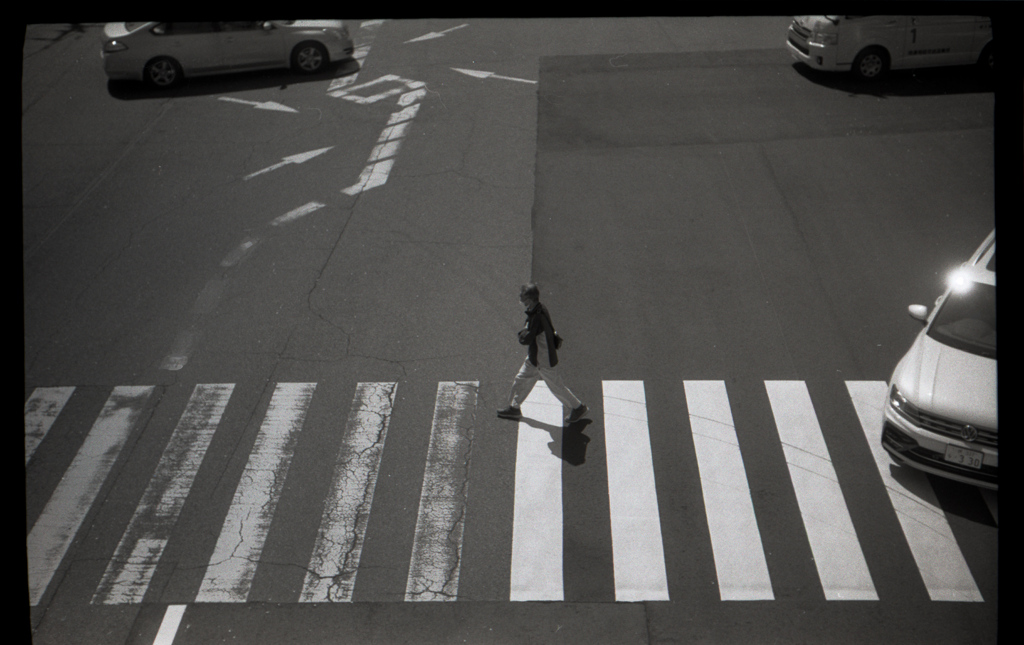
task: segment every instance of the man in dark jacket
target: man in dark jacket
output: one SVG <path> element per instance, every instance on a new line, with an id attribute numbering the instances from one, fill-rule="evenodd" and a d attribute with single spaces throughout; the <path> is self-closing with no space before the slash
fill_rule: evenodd
<path id="1" fill-rule="evenodd" d="M 574 423 L 585 415 L 588 410 L 563 383 L 560 373 L 555 369 L 558 363 L 556 334 L 547 309 L 539 300 L 539 289 L 535 283 L 521 286 L 520 301 L 525 306 L 527 317 L 525 327 L 518 334 L 520 344 L 528 345 L 528 355 L 515 378 L 511 389 L 509 406 L 497 412 L 499 418 L 518 419 L 522 416 L 520 406 L 532 390 L 538 379 L 543 379 L 551 392 L 566 407 L 572 411 L 568 419 L 568 423 Z"/>

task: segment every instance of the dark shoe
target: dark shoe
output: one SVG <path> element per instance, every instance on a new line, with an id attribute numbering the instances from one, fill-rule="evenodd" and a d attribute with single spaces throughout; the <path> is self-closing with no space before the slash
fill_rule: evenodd
<path id="1" fill-rule="evenodd" d="M 586 414 L 588 410 L 587 406 L 581 403 L 581 405 L 573 410 L 570 416 L 569 415 L 568 423 L 574 423 L 578 421 Z"/>
<path id="2" fill-rule="evenodd" d="M 521 409 L 517 407 L 510 406 L 497 412 L 498 418 L 513 419 L 518 419 L 522 417 Z"/>

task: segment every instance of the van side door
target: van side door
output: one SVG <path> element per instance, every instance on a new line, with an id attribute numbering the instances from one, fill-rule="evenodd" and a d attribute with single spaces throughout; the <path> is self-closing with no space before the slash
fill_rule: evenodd
<path id="1" fill-rule="evenodd" d="M 906 67 L 924 67 L 973 63 L 972 54 L 975 38 L 976 18 L 972 16 L 911 16 L 906 35 Z"/>

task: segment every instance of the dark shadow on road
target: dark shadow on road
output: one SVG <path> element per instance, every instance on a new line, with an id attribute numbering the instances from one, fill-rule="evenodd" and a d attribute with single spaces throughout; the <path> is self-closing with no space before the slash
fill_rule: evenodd
<path id="1" fill-rule="evenodd" d="M 940 67 L 908 70 L 892 70 L 883 78 L 871 81 L 863 81 L 846 72 L 826 72 L 814 69 L 801 62 L 793 62 L 793 69 L 806 79 L 818 85 L 853 95 L 863 95 L 881 98 L 964 94 L 993 92 L 995 85 L 993 75 L 975 66 Z"/>
<path id="2" fill-rule="evenodd" d="M 320 82 L 357 73 L 360 69 L 359 62 L 351 58 L 331 63 L 321 72 L 313 74 L 298 74 L 288 69 L 253 71 L 184 79 L 180 85 L 166 89 L 153 88 L 140 81 L 108 81 L 108 92 L 114 98 L 121 100 L 165 99 L 171 97 L 205 96 L 271 88 L 285 89 L 289 86 L 312 82 Z"/>
<path id="3" fill-rule="evenodd" d="M 546 423 L 523 416 L 520 421 L 534 428 L 545 430 L 551 434 L 553 440 L 548 445 L 553 455 L 560 458 L 571 465 L 578 466 L 585 462 L 587 444 L 591 439 L 582 432 L 592 421 L 588 419 L 582 419 L 564 427 Z"/>
<path id="4" fill-rule="evenodd" d="M 907 466 L 889 464 L 891 477 L 903 487 L 903 492 L 909 496 L 922 500 L 930 499 L 933 493 L 944 511 L 976 523 L 988 526 L 997 526 L 977 488 L 972 486 L 929 474 L 923 477 L 921 472 Z M 930 484 L 931 491 L 927 490 Z"/>

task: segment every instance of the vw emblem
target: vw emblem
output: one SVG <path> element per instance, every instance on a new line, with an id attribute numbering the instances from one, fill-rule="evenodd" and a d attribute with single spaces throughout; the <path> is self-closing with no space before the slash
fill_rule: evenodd
<path id="1" fill-rule="evenodd" d="M 961 436 L 965 441 L 972 442 L 976 440 L 978 436 L 978 431 L 973 425 L 968 424 L 963 426 L 961 430 Z"/>

